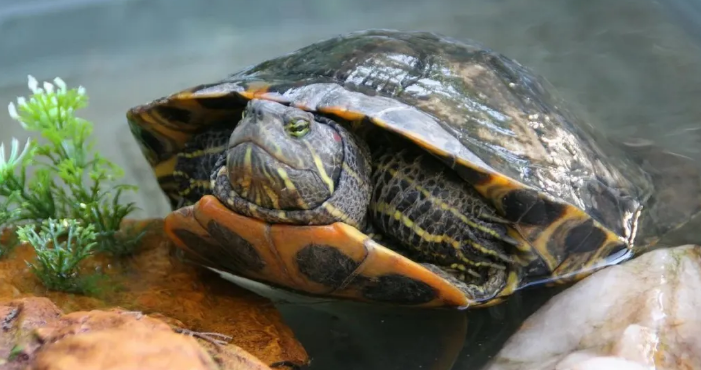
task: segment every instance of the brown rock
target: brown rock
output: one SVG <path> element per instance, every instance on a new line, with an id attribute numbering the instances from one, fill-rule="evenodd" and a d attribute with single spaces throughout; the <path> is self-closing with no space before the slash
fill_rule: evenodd
<path id="1" fill-rule="evenodd" d="M 269 370 L 271 369 L 254 356 L 232 344 L 215 344 L 206 339 L 196 339 L 197 333 L 190 335 L 178 334 L 163 320 L 137 312 L 120 309 L 83 311 L 62 315 L 59 309 L 48 299 L 36 297 L 15 300 L 0 306 L 0 316 L 2 324 L 2 334 L 0 338 L 0 358 L 7 359 L 0 367 L 10 370 L 28 369 L 41 370 L 161 370 L 212 370 L 216 369 Z"/>
<path id="2" fill-rule="evenodd" d="M 180 369 L 197 370 L 208 370 L 217 369 L 217 365 L 209 355 L 193 338 L 176 334 L 171 331 L 160 331 L 138 326 L 130 328 L 105 329 L 94 332 L 74 334 L 56 342 L 51 343 L 41 350 L 32 364 L 31 369 L 40 370 L 125 370 L 129 369 L 172 370 Z"/>
<path id="3" fill-rule="evenodd" d="M 39 346 L 39 343 L 34 340 L 33 331 L 57 319 L 61 314 L 60 310 L 47 298 L 26 298 L 14 300 L 5 304 L 0 304 L 0 366 L 4 365 L 3 361 L 14 358 L 14 365 L 18 369 L 24 365 L 28 359 L 29 354 L 33 353 Z M 15 367 L 11 367 L 7 369 L 14 369 Z"/>
<path id="4" fill-rule="evenodd" d="M 45 296 L 64 312 L 69 313 L 61 319 L 61 334 L 72 338 L 71 330 L 97 330 L 96 325 L 107 325 L 99 331 L 111 326 L 136 325 L 124 317 L 107 315 L 115 321 L 108 325 L 102 315 L 94 311 L 88 315 L 83 311 L 108 310 L 112 307 L 147 313 L 172 327 L 191 329 L 195 339 L 221 364 L 230 364 L 232 369 L 264 369 L 275 363 L 289 364 L 293 367 L 306 365 L 309 361 L 307 353 L 269 300 L 234 285 L 196 266 L 184 263 L 173 255 L 174 248 L 162 231 L 162 220 L 126 221 L 128 229 L 148 231 L 134 255 L 119 260 L 101 254 L 85 261 L 85 271 L 102 270 L 108 276 L 102 296 L 90 297 L 46 290 L 27 267 L 25 261 L 33 259 L 35 255 L 31 245 L 20 245 L 5 258 L 0 259 L 0 302 L 11 301 L 16 305 L 28 301 L 15 300 L 19 297 Z M 224 334 L 229 337 L 223 344 L 213 344 L 216 337 L 201 335 L 194 332 L 211 332 Z M 1 342 L 11 337 L 0 331 L 0 352 L 0 359 L 12 349 Z M 157 334 L 149 334 L 139 341 L 156 341 Z M 49 335 L 47 327 L 36 332 L 42 337 Z M 0 325 L 7 312 L 0 310 Z M 77 319 L 86 320 L 79 326 L 75 323 Z"/>

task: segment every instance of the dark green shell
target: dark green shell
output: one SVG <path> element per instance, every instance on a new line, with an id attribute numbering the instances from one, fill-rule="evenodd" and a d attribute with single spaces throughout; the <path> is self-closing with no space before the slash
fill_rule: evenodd
<path id="1" fill-rule="evenodd" d="M 552 273 L 548 279 L 566 277 L 611 261 L 613 257 L 626 256 L 635 243 L 640 215 L 655 189 L 653 179 L 640 164 L 567 110 L 543 79 L 516 62 L 475 43 L 466 43 L 430 33 L 374 30 L 348 34 L 316 43 L 283 56 L 248 68 L 218 82 L 194 87 L 131 110 L 128 115 L 131 127 L 165 190 L 177 204 L 172 174 L 176 169 L 175 158 L 195 134 L 207 129 L 233 130 L 248 99 L 271 99 L 341 120 L 372 124 L 404 136 L 440 158 L 486 197 L 504 217 L 516 223 L 518 232 L 531 246 L 532 264 L 526 269 L 535 281 Z M 195 201 L 201 194 L 196 192 L 189 201 Z"/>

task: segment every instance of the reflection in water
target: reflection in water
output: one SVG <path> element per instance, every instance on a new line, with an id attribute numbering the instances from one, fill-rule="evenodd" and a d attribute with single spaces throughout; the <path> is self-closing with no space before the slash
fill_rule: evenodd
<path id="1" fill-rule="evenodd" d="M 555 288 L 527 288 L 516 293 L 502 304 L 484 309 L 474 310 L 468 313 L 468 319 L 469 325 L 464 347 L 458 360 L 453 368 L 455 370 L 480 370 L 496 355 L 510 336 L 518 330 L 523 321 L 543 305 L 551 297 L 564 290 L 566 286 L 559 286 Z"/>
<path id="2" fill-rule="evenodd" d="M 412 369 L 445 370 L 453 369 L 463 347 L 469 325 L 467 312 L 440 310 L 432 310 L 402 309 L 339 301 L 339 302 L 304 305 L 290 303 L 277 305 L 286 321 L 306 348 L 312 360 L 309 369 L 366 369 L 389 370 Z"/>
<path id="3" fill-rule="evenodd" d="M 479 370 L 497 353 L 505 342 L 518 328 L 523 321 L 540 307 L 552 296 L 565 289 L 563 285 L 556 288 L 528 288 L 516 293 L 505 302 L 493 307 L 464 311 L 434 309 L 430 310 L 376 305 L 304 296 L 278 289 L 244 278 L 217 271 L 227 280 L 273 300 L 283 316 L 311 357 L 310 370 L 323 369 L 345 370 L 358 369 L 376 370 L 415 369 L 438 370 Z"/>
<path id="4" fill-rule="evenodd" d="M 384 306 L 304 296 L 278 289 L 250 280 L 218 271 L 225 279 L 273 300 L 288 324 L 305 347 L 311 358 L 310 369 L 359 369 L 378 370 L 409 369 L 448 370 L 453 368 L 463 348 L 469 325 L 467 312 L 452 310 L 431 310 Z"/>

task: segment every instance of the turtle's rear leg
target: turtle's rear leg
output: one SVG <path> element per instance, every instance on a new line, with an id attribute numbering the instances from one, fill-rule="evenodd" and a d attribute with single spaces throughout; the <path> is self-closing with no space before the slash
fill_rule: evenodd
<path id="1" fill-rule="evenodd" d="M 370 208 L 370 218 L 375 231 L 381 233 L 384 244 L 421 263 L 448 280 L 479 301 L 491 299 L 505 288 L 515 265 L 511 256 L 518 242 L 508 235 L 508 222 L 500 218 L 488 202 L 455 173 L 434 157 L 417 150 L 405 149 L 378 155 L 374 163 L 372 182 L 374 186 Z"/>

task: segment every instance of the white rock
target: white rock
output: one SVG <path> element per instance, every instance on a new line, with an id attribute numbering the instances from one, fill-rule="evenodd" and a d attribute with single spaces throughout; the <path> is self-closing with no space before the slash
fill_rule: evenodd
<path id="1" fill-rule="evenodd" d="M 624 264 L 600 271 L 554 297 L 538 311 L 526 320 L 519 331 L 513 335 L 486 369 L 493 370 L 536 370 L 643 369 L 648 370 L 701 369 L 701 247 L 688 245 L 669 249 L 662 249 L 650 252 Z"/>

